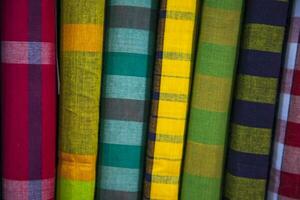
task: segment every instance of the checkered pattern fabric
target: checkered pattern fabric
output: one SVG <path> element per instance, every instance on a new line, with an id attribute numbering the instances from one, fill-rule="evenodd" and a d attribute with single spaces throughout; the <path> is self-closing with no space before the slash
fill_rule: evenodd
<path id="1" fill-rule="evenodd" d="M 275 200 L 287 198 L 294 199 L 300 199 L 300 172 L 299 168 L 300 164 L 299 160 L 300 150 L 300 146 L 299 137 L 296 133 L 298 132 L 299 120 L 299 85 L 300 81 L 299 77 L 300 55 L 299 47 L 300 25 L 300 1 L 296 0 L 293 5 L 288 42 L 286 48 L 286 58 L 284 66 L 281 84 L 281 89 L 277 119 L 273 152 L 272 166 L 270 174 L 268 189 L 268 200 Z"/>

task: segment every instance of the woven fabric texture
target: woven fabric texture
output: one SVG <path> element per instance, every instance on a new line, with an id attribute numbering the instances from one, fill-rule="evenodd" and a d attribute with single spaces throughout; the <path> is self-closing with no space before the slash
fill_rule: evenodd
<path id="1" fill-rule="evenodd" d="M 58 171 L 57 194 L 57 199 L 87 200 L 94 199 L 94 194 L 96 171 L 96 162 L 98 141 L 100 86 L 101 79 L 102 57 L 103 26 L 104 20 L 104 0 L 61 0 L 60 45 L 60 68 L 61 90 L 59 109 L 59 152 Z"/>
<path id="2" fill-rule="evenodd" d="M 292 172 L 294 168 L 300 165 L 297 161 L 293 161 L 294 157 L 299 151 L 297 148 L 293 149 L 293 147 L 299 147 L 300 142 L 290 146 L 290 137 L 294 130 L 289 126 L 288 131 L 287 128 L 288 121 L 291 121 L 292 126 L 299 124 L 299 120 L 295 119 L 298 117 L 295 114 L 297 103 L 297 98 L 299 95 L 293 88 L 292 95 L 291 94 L 292 84 L 294 89 L 299 83 L 297 76 L 296 76 L 293 84 L 293 79 L 295 67 L 299 68 L 299 50 L 300 22 L 300 1 L 296 0 L 293 6 L 288 41 L 286 45 L 286 50 L 285 61 L 281 83 L 281 89 L 278 109 L 274 143 L 273 150 L 272 167 L 270 171 L 270 175 L 268 187 L 268 200 L 276 200 L 281 199 L 284 197 L 296 198 L 295 193 L 291 191 L 282 191 L 284 187 L 299 190 L 300 182 L 297 183 L 293 181 L 289 182 L 291 178 L 286 178 L 284 177 L 293 175 L 294 179 L 299 173 Z M 287 151 L 285 151 L 285 145 L 287 145 Z M 299 192 L 297 198 L 300 198 Z M 293 150 L 292 155 L 290 150 Z M 297 70 L 296 73 L 300 73 Z M 289 192 L 289 195 L 285 193 Z"/>
<path id="3" fill-rule="evenodd" d="M 97 175 L 97 187 L 96 199 L 130 199 L 132 200 L 140 198 L 142 186 L 142 180 L 145 146 L 145 138 L 147 129 L 149 108 L 152 70 L 154 63 L 155 47 L 155 31 L 158 0 L 152 0 L 134 1 L 130 0 L 107 0 L 107 23 L 105 27 L 105 38 L 102 93 L 101 100 L 101 106 L 99 159 Z"/>
<path id="4" fill-rule="evenodd" d="M 187 139 L 183 172 L 183 179 L 181 193 L 181 199 L 192 200 L 200 199 L 207 200 L 220 199 L 225 146 L 228 127 L 230 105 L 231 103 L 232 85 L 235 73 L 236 60 L 239 42 L 239 37 L 243 0 L 225 0 L 221 1 L 211 0 L 203 0 L 201 11 L 199 39 L 195 66 L 192 92 L 192 96 L 188 126 Z"/>
<path id="5" fill-rule="evenodd" d="M 54 199 L 55 174 L 56 108 L 56 96 L 57 92 L 56 85 L 56 60 L 55 51 L 56 41 L 55 34 L 56 30 L 55 1 L 49 0 L 4 0 L 0 1 L 1 37 L 1 123 L 2 144 L 1 148 L 2 156 L 1 164 L 2 174 L 2 190 L 3 194 L 1 199 L 14 200 L 32 199 L 41 200 L 45 200 Z"/>
<path id="6" fill-rule="evenodd" d="M 196 22 L 196 15 L 197 7 L 199 2 L 194 0 L 162 0 L 160 9 L 158 31 L 156 58 L 154 73 L 152 101 L 148 138 L 148 145 L 146 163 L 146 169 L 144 191 L 144 198 L 157 199 L 178 199 L 179 182 L 183 151 L 183 147 L 189 95 L 191 74 L 193 62 L 193 51 Z"/>
<path id="7" fill-rule="evenodd" d="M 275 108 L 278 83 L 282 62 L 282 53 L 289 3 L 288 1 L 270 0 L 263 1 L 259 0 L 245 0 L 245 14 L 243 28 L 242 41 L 239 59 L 238 74 L 236 80 L 236 87 L 231 120 L 231 129 L 230 146 L 228 152 L 228 159 L 226 172 L 225 191 L 225 198 L 228 199 L 260 200 L 265 198 L 270 156 L 270 150 L 275 113 Z M 262 13 L 257 11 L 263 10 Z"/>

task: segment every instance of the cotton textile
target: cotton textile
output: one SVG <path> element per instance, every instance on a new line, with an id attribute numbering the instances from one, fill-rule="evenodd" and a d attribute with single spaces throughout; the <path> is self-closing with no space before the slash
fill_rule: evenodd
<path id="1" fill-rule="evenodd" d="M 58 170 L 57 199 L 87 200 L 94 199 L 94 194 L 96 170 L 96 164 L 98 140 L 100 87 L 101 79 L 102 54 L 103 29 L 105 0 L 62 0 L 61 3 L 60 61 L 60 71 L 61 87 L 59 121 L 59 153 Z"/>
<path id="2" fill-rule="evenodd" d="M 146 169 L 144 191 L 144 198 L 157 199 L 178 199 L 179 181 L 184 139 L 189 94 L 190 82 L 193 60 L 193 45 L 196 25 L 195 20 L 199 1 L 189 0 L 184 1 L 178 0 L 171 0 L 173 1 L 162 0 L 160 9 L 156 58 L 154 73 L 152 103 L 148 136 L 148 145 L 146 163 Z"/>
<path id="3" fill-rule="evenodd" d="M 270 149 L 277 92 L 278 81 L 280 74 L 282 58 L 282 50 L 288 11 L 289 2 L 272 0 L 265 1 L 257 0 L 245 0 L 245 13 L 242 40 L 242 48 L 240 52 L 235 97 L 233 105 L 230 145 L 228 152 L 228 160 L 226 172 L 225 195 L 226 199 L 254 199 L 259 200 L 265 198 L 266 188 L 266 182 L 268 175 Z M 265 12 L 257 12 L 262 10 Z"/>
<path id="4" fill-rule="evenodd" d="M 145 148 L 145 136 L 147 131 L 151 80 L 154 55 L 156 16 L 158 1 L 154 0 L 133 1 L 131 0 L 107 0 L 107 7 L 108 12 L 105 32 L 105 43 L 103 73 L 103 81 L 101 103 L 101 120 L 99 156 L 99 161 L 98 166 L 96 199 L 139 199 L 141 194 L 142 184 L 143 165 Z"/>
<path id="5" fill-rule="evenodd" d="M 11 200 L 28 200 L 26 199 L 45 200 L 54 199 L 55 173 L 56 105 L 56 60 L 55 51 L 56 41 L 55 34 L 56 30 L 55 1 L 49 0 L 4 0 L 0 1 L 1 15 L 1 98 L 1 105 L 2 163 L 2 199 Z"/>
<path id="6" fill-rule="evenodd" d="M 290 159 L 295 157 L 289 155 L 290 150 L 293 150 L 294 145 L 290 146 L 287 142 L 287 150 L 285 154 L 285 138 L 290 139 L 289 135 L 293 134 L 289 124 L 287 137 L 286 138 L 287 127 L 288 121 L 292 121 L 292 126 L 294 121 L 296 125 L 298 120 L 294 120 L 295 116 L 293 114 L 296 110 L 295 106 L 297 105 L 297 92 L 293 91 L 294 94 L 291 95 L 292 84 L 294 89 L 299 81 L 300 80 L 294 80 L 293 84 L 293 79 L 295 67 L 299 68 L 299 52 L 300 20 L 300 1 L 296 0 L 293 6 L 289 34 L 288 42 L 286 48 L 285 62 L 282 76 L 281 85 L 281 90 L 278 109 L 273 152 L 272 167 L 270 173 L 268 188 L 268 200 L 276 200 L 284 197 L 288 197 L 289 195 L 286 196 L 285 192 L 282 193 L 282 189 L 285 187 L 295 188 L 300 187 L 299 182 L 298 186 L 292 181 L 289 183 L 284 182 L 290 178 L 284 178 L 294 173 L 289 174 L 292 165 L 299 166 L 299 162 L 298 164 Z M 295 154 L 293 152 L 292 155 L 297 154 L 297 149 L 295 149 Z M 294 105 L 290 105 L 293 101 Z M 296 56 L 297 58 L 297 64 L 296 61 Z M 295 73 L 299 73 L 298 71 Z"/>
<path id="7" fill-rule="evenodd" d="M 202 199 L 207 200 L 220 199 L 225 146 L 229 116 L 229 111 L 231 102 L 232 84 L 235 73 L 236 60 L 239 41 L 239 37 L 242 7 L 244 0 L 226 0 L 222 1 L 210 0 L 203 0 L 200 23 L 201 23 L 194 76 L 189 122 L 184 165 L 183 170 L 183 179 L 181 193 L 181 199 L 194 200 Z"/>

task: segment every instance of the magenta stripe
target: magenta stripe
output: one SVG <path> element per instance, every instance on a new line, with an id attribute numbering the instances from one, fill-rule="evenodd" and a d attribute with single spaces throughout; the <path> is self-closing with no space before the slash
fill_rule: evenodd
<path id="1" fill-rule="evenodd" d="M 29 48 L 29 52 L 28 57 L 29 63 L 37 63 L 35 64 L 28 64 L 28 77 L 29 85 L 28 83 L 29 113 L 29 127 L 28 142 L 29 146 L 28 150 L 29 168 L 29 180 L 37 180 L 41 179 L 42 175 L 42 72 L 41 68 L 42 62 L 42 48 L 41 43 L 42 39 L 41 2 L 43 0 L 28 0 L 29 5 L 28 7 L 29 21 L 28 26 L 29 40 L 31 42 L 28 46 Z M 34 199 L 38 200 L 42 199 L 41 191 L 42 187 L 41 182 L 37 181 L 35 182 L 29 182 L 29 191 L 33 191 L 28 193 L 29 199 Z M 31 43 L 33 42 L 40 42 L 38 43 Z"/>

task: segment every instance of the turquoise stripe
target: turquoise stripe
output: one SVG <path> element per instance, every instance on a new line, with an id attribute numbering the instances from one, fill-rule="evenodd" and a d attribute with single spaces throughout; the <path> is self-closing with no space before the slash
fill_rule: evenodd
<path id="1" fill-rule="evenodd" d="M 157 6 L 158 0 L 129 0 L 123 1 L 125 0 L 109 0 L 108 3 L 108 5 L 113 5 L 130 6 L 141 7 L 152 8 L 156 8 Z"/>
<path id="2" fill-rule="evenodd" d="M 140 77 L 129 76 L 109 75 L 104 75 L 103 85 L 104 87 L 103 96 L 107 98 L 126 99 L 140 100 L 144 100 L 149 99 L 149 88 L 149 84 L 150 80 L 148 78 Z"/>
<path id="3" fill-rule="evenodd" d="M 141 180 L 140 179 L 141 173 L 139 169 L 118 168 L 114 167 L 110 167 L 102 166 L 101 169 L 101 179 L 99 176 L 97 180 L 101 180 L 99 188 L 109 190 L 125 191 L 130 192 L 135 192 L 139 191 L 140 184 Z"/>
<path id="4" fill-rule="evenodd" d="M 144 143 L 143 133 L 144 133 L 146 129 L 146 125 L 145 123 L 129 121 L 109 120 L 102 120 L 101 123 L 104 126 L 102 132 L 106 134 L 103 134 L 103 143 L 111 144 L 130 145 L 134 145 L 138 146 Z"/>
<path id="5" fill-rule="evenodd" d="M 100 145 L 102 149 L 102 162 L 101 164 L 105 166 L 121 167 L 128 168 L 132 168 L 137 169 L 141 167 L 141 163 L 143 159 L 141 159 L 142 155 L 143 155 L 142 146 L 136 146 L 122 145 L 108 144 L 102 143 Z"/>
<path id="6" fill-rule="evenodd" d="M 149 45 L 149 40 L 152 41 L 153 33 L 145 30 L 132 29 L 124 28 L 110 28 L 106 34 L 109 37 L 105 38 L 107 39 L 106 51 L 111 52 L 133 53 L 146 55 L 153 51 L 153 45 Z"/>
<path id="7" fill-rule="evenodd" d="M 151 77 L 152 73 L 153 59 L 154 61 L 153 56 L 147 55 L 134 54 L 126 53 L 122 53 L 106 52 L 104 56 L 105 58 L 104 63 L 105 61 L 104 66 L 108 66 L 110 67 L 105 67 L 104 72 L 105 74 L 118 75 L 134 76 L 143 77 Z"/>

